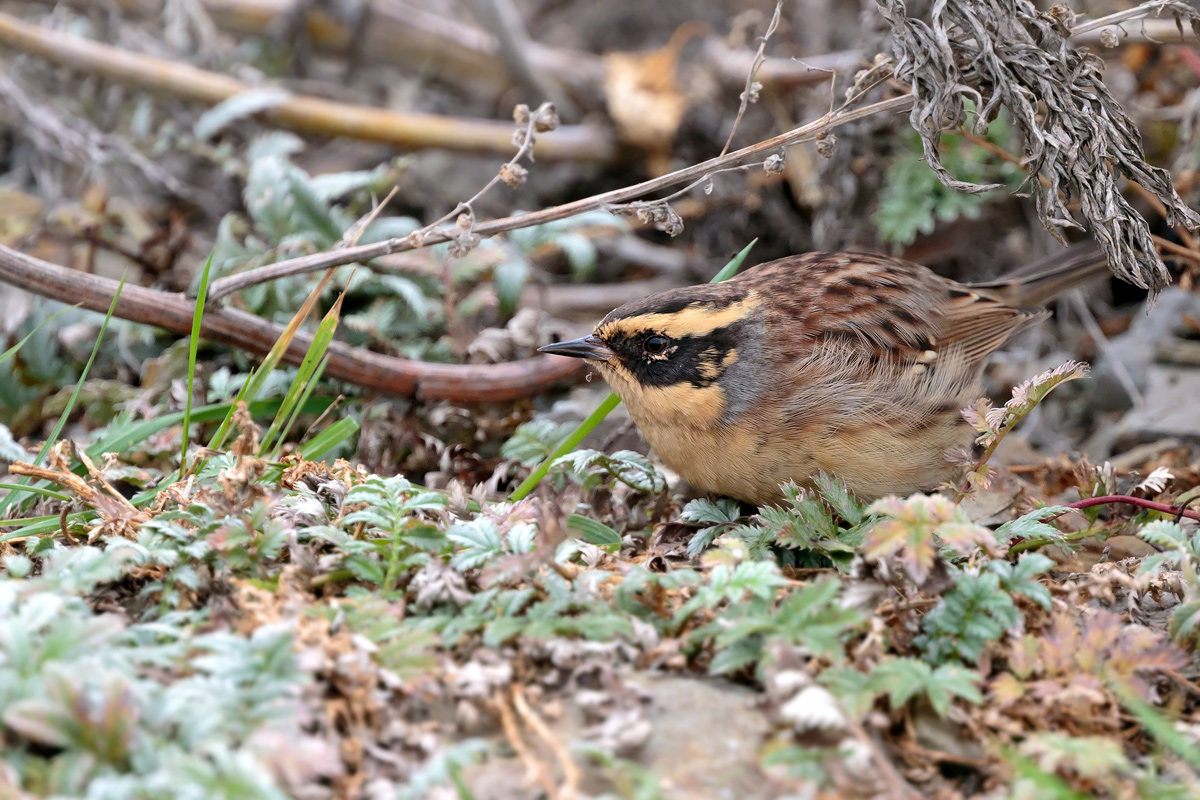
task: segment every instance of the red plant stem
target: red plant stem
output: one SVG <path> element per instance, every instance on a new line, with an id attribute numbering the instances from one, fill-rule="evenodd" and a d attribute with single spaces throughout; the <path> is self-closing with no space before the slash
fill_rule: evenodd
<path id="1" fill-rule="evenodd" d="M 1123 495 L 1108 495 L 1110 496 L 1093 497 L 1067 504 L 1066 507 L 1073 509 L 1082 509 L 1099 505 L 1120 503 L 1133 505 L 1143 508 L 1177 516 L 1181 513 L 1181 508 L 1145 499 Z M 1182 516 L 1200 521 L 1200 510 L 1183 509 Z"/>

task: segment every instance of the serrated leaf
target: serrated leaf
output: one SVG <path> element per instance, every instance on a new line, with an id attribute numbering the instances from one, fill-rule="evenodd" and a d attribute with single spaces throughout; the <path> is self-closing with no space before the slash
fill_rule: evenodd
<path id="1" fill-rule="evenodd" d="M 844 483 L 836 478 L 822 471 L 813 480 L 821 496 L 834 510 L 841 518 L 852 525 L 858 525 L 863 519 L 864 508 L 851 494 Z"/>
<path id="2" fill-rule="evenodd" d="M 1048 506 L 1035 510 L 1003 524 L 995 530 L 995 537 L 1001 544 L 1006 544 L 1015 539 L 1031 539 L 1052 541 L 1062 538 L 1062 533 L 1052 525 L 1045 521 L 1049 518 L 1058 516 L 1072 510 L 1064 506 Z"/>
<path id="3" fill-rule="evenodd" d="M 702 498 L 689 501 L 678 515 L 681 521 L 706 524 L 732 523 L 741 517 L 741 511 L 739 505 L 734 501 L 724 497 L 715 502 Z"/>

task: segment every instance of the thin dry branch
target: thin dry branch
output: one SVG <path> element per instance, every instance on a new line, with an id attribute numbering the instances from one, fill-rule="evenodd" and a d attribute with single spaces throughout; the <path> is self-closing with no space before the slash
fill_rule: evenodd
<path id="1" fill-rule="evenodd" d="M 544 356 L 513 362 L 488 365 L 461 365 L 425 363 L 383 355 L 337 342 L 329 345 L 326 375 L 376 392 L 466 403 L 504 401 L 537 395 L 562 380 L 581 374 L 581 365 L 574 359 Z M 42 296 L 101 312 L 107 311 L 119 285 L 116 281 L 42 261 L 4 246 L 0 246 L 0 280 Z M 161 328 L 182 335 L 190 334 L 195 304 L 185 296 L 126 284 L 113 312 L 116 317 Z M 285 328 L 246 312 L 220 307 L 205 310 L 200 334 L 205 339 L 261 355 L 268 353 Z M 312 337 L 298 332 L 282 359 L 288 364 L 300 364 Z"/>
<path id="2" fill-rule="evenodd" d="M 281 103 L 261 112 L 261 117 L 268 122 L 302 132 L 380 142 L 406 148 L 434 148 L 509 155 L 512 151 L 512 127 L 507 123 L 488 120 L 468 120 L 414 112 L 404 113 L 343 103 L 302 95 L 292 95 Z M 85 73 L 153 91 L 170 93 L 201 104 L 216 105 L 255 87 L 228 76 L 124 50 L 61 31 L 50 31 L 0 12 L 0 44 Z M 538 158 L 559 160 L 608 161 L 616 151 L 611 134 L 593 125 L 564 126 L 540 139 L 533 150 Z"/>
<path id="3" fill-rule="evenodd" d="M 481 238 L 512 230 L 539 225 L 633 200 L 663 189 L 697 179 L 760 154 L 815 138 L 820 133 L 876 113 L 899 113 L 911 107 L 912 97 L 906 96 L 857 107 L 843 107 L 808 124 L 725 155 L 637 184 L 539 211 L 478 223 L 470 231 Z M 209 287 L 208 299 L 212 302 L 253 285 L 336 266 L 366 261 L 383 256 L 450 241 L 455 237 L 457 229 L 432 231 L 416 242 L 410 237 L 396 238 L 372 244 L 300 257 L 222 278 Z"/>

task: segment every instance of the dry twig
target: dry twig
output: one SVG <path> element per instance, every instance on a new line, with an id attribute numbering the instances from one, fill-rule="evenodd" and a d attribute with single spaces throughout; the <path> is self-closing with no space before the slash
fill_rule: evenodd
<path id="1" fill-rule="evenodd" d="M 546 724 L 527 702 L 524 692 L 524 687 L 515 683 L 512 688 L 512 699 L 514 707 L 523 720 L 542 740 L 553 753 L 564 776 L 563 786 L 556 796 L 562 800 L 574 800 L 578 794 L 581 777 L 579 769 L 566 749 Z"/>
<path id="2" fill-rule="evenodd" d="M 584 212 L 620 204 L 669 187 L 698 179 L 761 154 L 797 143 L 814 139 L 822 132 L 877 113 L 897 113 L 911 108 L 912 97 L 905 96 L 861 106 L 855 101 L 810 123 L 769 139 L 713 159 L 637 184 L 539 211 L 482 222 L 472 227 L 471 232 L 481 238 L 520 228 L 525 228 L 567 218 Z M 455 238 L 457 229 L 432 231 L 415 242 L 412 237 L 396 238 L 344 250 L 304 256 L 222 278 L 210 285 L 208 299 L 212 302 L 253 285 L 350 263 L 363 262 L 383 256 L 450 241 Z"/>
<path id="3" fill-rule="evenodd" d="M 509 154 L 513 145 L 510 125 L 492 120 L 467 120 L 414 112 L 404 113 L 337 102 L 309 96 L 294 95 L 260 113 L 265 120 L 298 131 L 380 142 L 408 148 L 432 148 Z M 154 91 L 168 92 L 195 102 L 214 105 L 255 88 L 232 77 L 120 49 L 61 31 L 51 31 L 21 21 L 10 15 L 0 13 L 0 42 L 10 47 L 86 73 Z M 606 162 L 615 152 L 611 136 L 593 126 L 564 126 L 538 143 L 535 153 L 542 158 Z"/>
<path id="4" fill-rule="evenodd" d="M 526 770 L 527 775 L 534 777 L 545 792 L 547 797 L 553 799 L 557 794 L 555 785 L 545 767 L 529 749 L 522 737 L 511 708 L 508 697 L 501 694 L 494 701 L 499 713 L 503 730 L 506 738 Z"/>

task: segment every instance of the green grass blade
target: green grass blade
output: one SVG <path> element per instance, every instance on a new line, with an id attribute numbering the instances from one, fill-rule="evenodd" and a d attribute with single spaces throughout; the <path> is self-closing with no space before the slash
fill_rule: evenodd
<path id="1" fill-rule="evenodd" d="M 182 423 L 184 412 L 176 412 L 136 423 L 112 433 L 85 450 L 90 458 L 97 459 L 105 452 L 123 452 L 167 427 Z M 235 406 L 233 403 L 221 403 L 194 408 L 191 413 L 191 422 L 216 422 L 226 417 Z M 277 398 L 250 403 L 248 407 L 252 417 L 261 418 L 275 415 L 282 401 Z M 320 414 L 334 401 L 330 398 L 315 398 L 302 405 L 302 413 Z"/>
<path id="2" fill-rule="evenodd" d="M 46 497 L 63 501 L 71 501 L 71 497 L 63 493 L 39 486 L 22 485 L 17 483 L 8 483 L 0 482 L 0 490 L 19 491 Z"/>
<path id="3" fill-rule="evenodd" d="M 757 237 L 749 243 L 729 262 L 714 276 L 710 283 L 718 283 L 727 280 L 735 275 L 740 269 L 743 263 L 751 250 L 757 242 Z"/>
<path id="4" fill-rule="evenodd" d="M 42 321 L 28 334 L 18 342 L 0 354 L 0 364 L 1 364 L 13 357 L 41 328 L 68 311 L 79 308 L 79 303 L 62 309 Z"/>
<path id="5" fill-rule="evenodd" d="M 611 394 L 568 436 L 560 444 L 546 459 L 542 461 L 520 485 L 510 494 L 510 500 L 516 502 L 527 496 L 544 478 L 553 462 L 570 452 L 621 402 L 619 396 Z"/>
<path id="6" fill-rule="evenodd" d="M 575 448 L 621 401 L 617 395 L 610 394 L 547 458 L 536 467 L 526 479 L 510 495 L 510 501 L 515 502 L 524 498 L 535 488 L 545 476 L 553 462 Z M 735 275 L 757 241 L 757 237 L 747 245 L 713 277 L 710 283 L 722 282 Z"/>
<path id="7" fill-rule="evenodd" d="M 326 271 L 320 282 L 314 287 L 299 310 L 295 313 L 258 368 L 252 372 L 235 399 L 232 409 L 210 442 L 209 447 L 215 449 L 222 448 L 232 428 L 233 415 L 238 402 L 250 403 L 256 400 L 267 379 L 280 362 L 303 322 L 311 312 L 335 271 L 331 269 Z"/>
<path id="8" fill-rule="evenodd" d="M 180 477 L 187 475 L 187 452 L 189 441 L 195 371 L 203 315 L 207 294 L 213 257 L 211 252 L 201 274 L 193 318 L 189 348 L 187 390 L 182 428 L 182 438 L 180 468 Z"/>
<path id="9" fill-rule="evenodd" d="M 343 292 L 322 320 L 317 329 L 279 410 L 262 440 L 260 447 L 260 456 L 267 454 L 276 438 L 304 393 L 317 369 L 322 365 L 328 348 L 332 341 L 340 319 L 340 311 L 344 296 Z"/>
<path id="10" fill-rule="evenodd" d="M 354 435 L 360 429 L 358 424 L 352 417 L 345 417 L 323 429 L 319 434 L 299 448 L 299 453 L 303 459 L 311 461 L 317 460 L 334 447 Z"/>
<path id="11" fill-rule="evenodd" d="M 62 523 L 62 518 L 56 514 L 24 519 L 6 520 L 0 521 L 0 527 L 9 527 L 15 525 L 23 525 L 16 530 L 0 535 L 0 543 L 26 538 L 30 536 L 43 535 L 58 531 Z M 76 512 L 67 516 L 67 522 L 80 521 L 91 512 Z"/>
<path id="12" fill-rule="evenodd" d="M 114 295 L 107 313 L 103 321 L 94 346 L 69 399 L 53 430 L 34 460 L 33 464 L 41 464 L 59 437 L 77 402 L 83 386 L 94 363 L 109 324 L 112 318 L 127 278 L 123 275 Z M 10 491 L 0 502 L 0 514 L 10 507 L 17 498 L 24 494 L 30 482 L 22 478 L 18 483 L 21 487 L 20 491 Z"/>
<path id="13" fill-rule="evenodd" d="M 288 418 L 280 437 L 280 446 L 288 439 L 301 413 L 302 408 L 306 405 L 311 394 L 319 383 L 328 363 L 328 357 L 325 357 L 319 364 L 304 389 L 299 401 Z"/>

